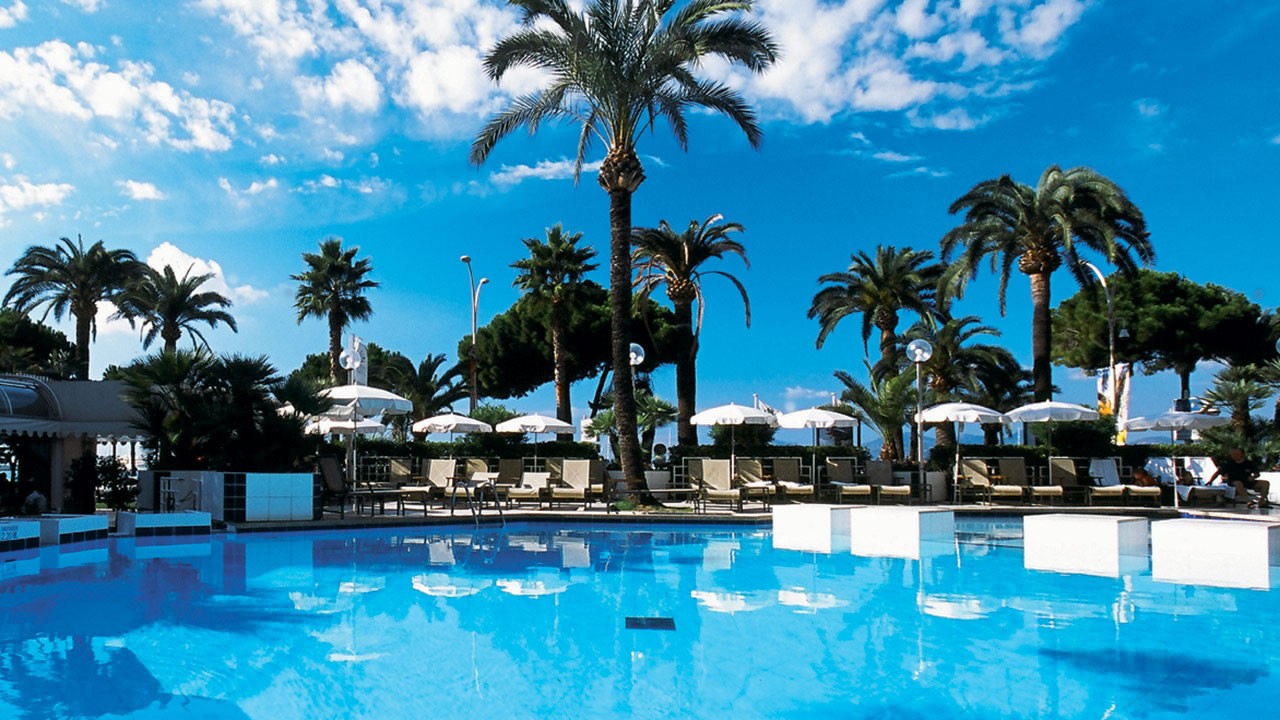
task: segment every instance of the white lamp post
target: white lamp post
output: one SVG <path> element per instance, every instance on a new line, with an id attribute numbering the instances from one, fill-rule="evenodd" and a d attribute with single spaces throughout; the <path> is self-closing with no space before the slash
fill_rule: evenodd
<path id="1" fill-rule="evenodd" d="M 478 301 L 481 288 L 488 282 L 488 278 L 481 278 L 478 284 L 474 280 L 470 255 L 464 255 L 459 258 L 467 267 L 470 287 L 471 333 L 472 342 L 470 347 L 469 358 L 470 412 L 474 414 L 478 401 L 478 392 L 476 370 L 476 342 Z"/>
<path id="2" fill-rule="evenodd" d="M 917 385 L 917 410 L 916 415 L 917 437 L 917 455 L 919 479 L 919 490 L 922 498 L 925 491 L 926 484 L 923 445 L 924 437 L 922 413 L 923 401 L 922 365 L 931 358 L 933 349 L 930 343 L 923 339 L 916 339 L 909 343 L 906 348 L 908 359 L 915 365 Z"/>
<path id="3" fill-rule="evenodd" d="M 1105 276 L 1098 267 L 1091 263 L 1083 260 L 1079 262 L 1095 274 L 1103 288 L 1107 306 L 1108 324 L 1108 351 L 1109 357 L 1108 378 L 1110 393 L 1110 410 L 1113 418 L 1118 418 L 1118 385 L 1116 381 L 1115 350 L 1115 327 L 1114 306 L 1112 290 L 1107 283 Z"/>

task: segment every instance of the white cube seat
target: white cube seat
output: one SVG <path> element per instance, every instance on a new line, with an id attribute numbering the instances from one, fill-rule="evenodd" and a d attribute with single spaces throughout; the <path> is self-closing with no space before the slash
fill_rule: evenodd
<path id="1" fill-rule="evenodd" d="M 1024 566 L 1030 570 L 1036 570 L 1117 577 L 1121 574 L 1145 570 L 1148 553 L 1148 520 L 1140 517 L 1120 516 L 1103 516 L 1067 513 L 1044 514 L 1024 517 Z"/>
<path id="2" fill-rule="evenodd" d="M 825 504 L 775 505 L 772 514 L 774 548 L 821 553 L 845 552 L 849 551 L 851 514 L 862 510 L 853 507 Z"/>
<path id="3" fill-rule="evenodd" d="M 1273 584 L 1273 567 L 1280 564 L 1280 523 L 1227 520 L 1193 519 L 1176 519 L 1152 523 L 1151 529 L 1152 551 L 1152 577 L 1158 581 L 1231 587 L 1269 589 Z"/>

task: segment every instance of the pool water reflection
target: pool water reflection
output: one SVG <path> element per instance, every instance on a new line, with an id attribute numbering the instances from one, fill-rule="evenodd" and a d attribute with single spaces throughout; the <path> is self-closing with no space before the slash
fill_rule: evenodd
<path id="1" fill-rule="evenodd" d="M 434 529 L 217 536 L 194 543 L 104 542 L 74 565 L 49 552 L 6 555 L 0 567 L 0 717 L 29 718 L 611 718 L 951 717 L 1228 718 L 1270 706 L 1280 687 L 1280 608 L 1276 593 L 1156 583 L 1145 570 L 1113 578 L 1024 571 L 1018 521 L 959 521 L 956 546 L 913 560 L 775 550 L 767 529 L 670 526 L 640 530 L 529 525 L 482 531 Z M 672 629 L 627 629 L 627 618 L 670 618 Z"/>

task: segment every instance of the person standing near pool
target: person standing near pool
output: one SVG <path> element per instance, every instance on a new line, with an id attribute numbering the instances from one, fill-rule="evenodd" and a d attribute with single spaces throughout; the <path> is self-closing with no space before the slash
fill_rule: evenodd
<path id="1" fill-rule="evenodd" d="M 1249 498 L 1249 491 L 1256 492 L 1260 495 L 1260 501 L 1249 500 L 1248 507 L 1252 508 L 1256 504 L 1262 508 L 1271 508 L 1268 498 L 1270 485 L 1268 481 L 1258 479 L 1259 467 L 1257 463 L 1246 458 L 1243 449 L 1237 447 L 1230 450 L 1229 459 L 1221 464 L 1209 479 L 1208 483 L 1221 476 L 1224 483 L 1235 488 L 1237 498 Z"/>

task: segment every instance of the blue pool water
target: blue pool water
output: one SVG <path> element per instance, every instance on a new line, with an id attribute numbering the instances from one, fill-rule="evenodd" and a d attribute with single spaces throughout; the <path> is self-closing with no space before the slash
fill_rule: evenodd
<path id="1" fill-rule="evenodd" d="M 668 526 L 640 531 L 532 524 L 499 530 L 414 529 L 228 536 L 192 543 L 141 546 L 123 540 L 0 557 L 0 718 L 688 718 L 1228 718 L 1273 716 L 1280 697 L 1280 593 L 1161 584 L 1144 572 L 1115 579 L 1023 571 L 1019 522 L 961 521 L 955 549 L 920 561 L 774 550 L 767 529 Z M 627 617 L 670 618 L 675 629 L 627 629 Z"/>

